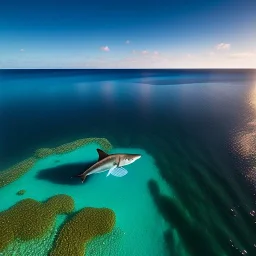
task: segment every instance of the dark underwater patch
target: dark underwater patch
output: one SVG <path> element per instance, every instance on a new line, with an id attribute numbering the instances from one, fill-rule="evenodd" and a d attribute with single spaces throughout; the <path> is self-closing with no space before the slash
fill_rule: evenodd
<path id="1" fill-rule="evenodd" d="M 77 185 L 81 184 L 81 181 L 79 177 L 76 177 L 76 175 L 81 174 L 85 170 L 95 163 L 96 162 L 85 162 L 87 163 L 82 163 L 66 164 L 41 170 L 37 173 L 36 177 L 37 179 L 46 180 L 50 182 L 55 184 L 70 185 Z M 90 174 L 86 179 L 86 183 L 89 178 L 90 178 Z"/>

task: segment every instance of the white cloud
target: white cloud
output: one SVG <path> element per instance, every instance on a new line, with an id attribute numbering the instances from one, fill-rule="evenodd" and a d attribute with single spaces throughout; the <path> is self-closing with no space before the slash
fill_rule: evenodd
<path id="1" fill-rule="evenodd" d="M 24 52 L 25 50 L 24 49 L 20 49 L 20 52 Z"/>
<path id="2" fill-rule="evenodd" d="M 110 48 L 107 46 L 102 46 L 100 49 L 103 51 L 110 51 Z"/>
<path id="3" fill-rule="evenodd" d="M 127 44 L 130 44 L 130 41 L 128 40 L 127 39 L 125 43 Z"/>
<path id="4" fill-rule="evenodd" d="M 154 55 L 159 55 L 159 52 L 158 51 L 154 51 Z"/>
<path id="5" fill-rule="evenodd" d="M 144 54 L 148 54 L 148 51 L 144 50 L 143 49 L 142 54 L 146 55 Z"/>
<path id="6" fill-rule="evenodd" d="M 218 50 L 229 50 L 231 46 L 230 44 L 226 43 L 221 43 L 217 45 L 216 48 Z"/>

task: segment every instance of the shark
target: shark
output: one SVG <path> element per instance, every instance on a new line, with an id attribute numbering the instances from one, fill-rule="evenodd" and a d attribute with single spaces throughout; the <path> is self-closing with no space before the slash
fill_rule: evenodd
<path id="1" fill-rule="evenodd" d="M 126 154 L 122 153 L 118 154 L 108 154 L 102 150 L 100 149 L 96 149 L 98 153 L 98 161 L 82 173 L 76 176 L 81 178 L 82 182 L 83 183 L 85 179 L 88 175 L 109 171 L 107 175 L 108 176 L 111 174 L 118 177 L 122 177 L 128 173 L 128 171 L 122 167 L 131 164 L 140 158 L 141 158 L 141 154 Z"/>

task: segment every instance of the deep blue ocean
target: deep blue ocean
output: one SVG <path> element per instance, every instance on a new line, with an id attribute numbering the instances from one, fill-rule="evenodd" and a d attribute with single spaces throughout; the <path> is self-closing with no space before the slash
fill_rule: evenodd
<path id="1" fill-rule="evenodd" d="M 116 150 L 121 149 L 130 151 L 143 150 L 154 162 L 155 171 L 151 171 L 147 161 L 141 159 L 140 178 L 133 173 L 128 183 L 129 174 L 121 179 L 123 183 L 119 191 L 108 192 L 112 195 L 126 191 L 126 205 L 118 213 L 118 206 L 121 202 L 111 205 L 115 208 L 117 222 L 125 229 L 124 220 L 139 228 L 128 242 L 121 242 L 119 249 L 115 249 L 115 254 L 96 253 L 91 255 L 149 256 L 152 248 L 155 256 L 176 255 L 208 256 L 215 255 L 256 255 L 256 209 L 255 200 L 256 112 L 256 70 L 0 70 L 0 172 L 30 157 L 37 148 L 50 148 L 83 138 L 106 138 Z M 15 190 L 19 184 L 17 180 L 0 189 L 0 197 L 4 195 L 6 199 L 0 203 L 0 210 L 6 210 L 11 206 L 8 193 Z M 56 182 L 56 175 L 41 176 L 53 190 L 63 185 L 61 171 L 57 170 L 60 180 Z M 148 219 L 148 223 L 140 226 L 140 218 L 128 213 L 130 208 L 137 208 L 137 214 L 146 219 L 149 212 L 155 212 L 156 219 Z M 111 207 L 110 199 L 97 196 L 97 206 Z M 85 194 L 86 183 L 82 185 L 77 181 L 76 193 L 86 198 L 88 190 Z M 41 198 L 29 192 L 12 203 L 27 198 Z M 90 187 L 101 192 L 103 179 Z M 145 241 L 143 249 L 138 245 L 146 236 L 150 237 L 152 245 Z M 44 193 L 46 183 L 42 183 L 41 191 L 38 185 L 36 194 Z M 26 183 L 27 172 L 22 178 L 22 189 Z M 159 240 L 154 240 L 154 232 L 159 232 Z M 144 227 L 154 223 L 155 230 Z M 65 192 L 69 194 L 68 182 L 65 186 Z M 136 189 L 131 190 L 136 182 L 140 182 Z M 136 201 L 143 209 L 136 206 Z M 144 187 L 143 193 L 138 189 Z M 159 179 L 151 175 L 159 175 Z M 30 181 L 37 178 L 29 177 Z M 74 169 L 69 173 L 74 175 Z M 144 196 L 148 196 L 144 203 Z"/>

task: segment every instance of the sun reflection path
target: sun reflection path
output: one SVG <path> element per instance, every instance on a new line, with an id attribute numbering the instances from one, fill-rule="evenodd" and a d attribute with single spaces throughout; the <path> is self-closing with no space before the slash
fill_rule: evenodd
<path id="1" fill-rule="evenodd" d="M 250 108 L 249 112 L 246 115 L 246 123 L 243 129 L 237 132 L 235 136 L 234 137 L 234 143 L 235 151 L 238 152 L 239 156 L 241 156 L 243 160 L 247 161 L 249 166 L 244 171 L 244 175 L 255 187 L 256 185 L 256 166 L 255 162 L 256 158 L 256 81 L 250 90 L 247 99 L 246 100 Z"/>

